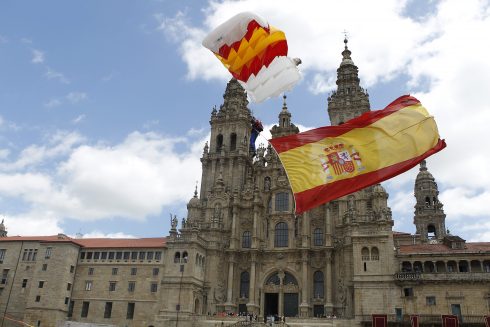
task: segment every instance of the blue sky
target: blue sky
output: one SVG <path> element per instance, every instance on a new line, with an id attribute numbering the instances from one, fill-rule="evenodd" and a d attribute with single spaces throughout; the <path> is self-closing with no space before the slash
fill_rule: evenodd
<path id="1" fill-rule="evenodd" d="M 447 216 L 446 223 L 451 232 L 473 241 L 490 240 L 490 174 L 484 169 L 490 157 L 485 148 L 490 113 L 486 96 L 490 82 L 490 49 L 484 32 L 490 30 L 489 1 L 388 1 L 288 1 L 150 1 L 3 1 L 0 5 L 0 216 L 4 218 L 10 235 L 52 234 L 62 232 L 71 235 L 82 233 L 86 236 L 156 236 L 168 234 L 170 212 L 184 218 L 187 204 L 201 175 L 199 159 L 209 132 L 209 118 L 213 106 L 220 105 L 229 74 L 200 42 L 209 31 L 238 12 L 253 10 L 287 33 L 291 57 L 301 57 L 303 79 L 288 95 L 287 102 L 295 123 L 303 129 L 328 125 L 327 96 L 335 87 L 336 70 L 340 62 L 344 29 L 348 31 L 353 60 L 359 68 L 362 87 L 368 88 L 372 109 L 380 109 L 402 94 L 410 93 L 418 97 L 435 117 L 448 148 L 428 160 L 428 167 L 437 180 Z M 413 232 L 413 185 L 416 169 L 383 184 L 388 190 L 396 230 Z M 268 127 L 275 123 L 282 104 L 280 97 L 249 106 Z"/>

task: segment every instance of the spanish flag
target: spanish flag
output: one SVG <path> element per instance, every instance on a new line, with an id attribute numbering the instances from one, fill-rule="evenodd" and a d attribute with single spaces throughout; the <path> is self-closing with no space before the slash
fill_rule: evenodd
<path id="1" fill-rule="evenodd" d="M 368 112 L 341 125 L 323 127 L 293 135 L 271 139 L 270 142 L 279 156 L 288 176 L 296 202 L 296 213 L 298 214 L 335 199 L 388 179 L 408 170 L 429 156 L 443 149 L 447 145 L 439 137 L 437 126 L 433 118 L 416 98 L 406 95 L 397 99 L 382 110 Z"/>

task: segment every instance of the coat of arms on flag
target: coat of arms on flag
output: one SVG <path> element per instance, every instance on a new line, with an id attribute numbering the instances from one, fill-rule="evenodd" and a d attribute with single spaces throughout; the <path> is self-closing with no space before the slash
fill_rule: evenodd
<path id="1" fill-rule="evenodd" d="M 358 171 L 364 170 L 362 163 L 361 158 L 358 152 L 352 147 L 348 150 L 346 150 L 344 144 L 339 143 L 330 145 L 324 148 L 325 156 L 321 156 L 320 159 L 322 167 L 327 176 L 327 180 L 333 179 L 332 174 L 336 175 L 349 174 L 355 172 L 357 166 Z"/>

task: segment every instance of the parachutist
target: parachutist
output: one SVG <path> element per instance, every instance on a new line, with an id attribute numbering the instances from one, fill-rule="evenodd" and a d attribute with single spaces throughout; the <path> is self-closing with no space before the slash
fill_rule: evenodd
<path id="1" fill-rule="evenodd" d="M 302 62 L 303 61 L 299 58 L 293 58 L 293 62 L 297 65 L 295 66 L 299 66 Z"/>

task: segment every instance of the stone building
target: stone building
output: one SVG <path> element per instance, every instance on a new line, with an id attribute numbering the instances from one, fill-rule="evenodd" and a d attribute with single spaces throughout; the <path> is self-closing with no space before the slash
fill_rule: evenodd
<path id="1" fill-rule="evenodd" d="M 211 112 L 211 138 L 203 148 L 201 186 L 187 204 L 188 213 L 179 226 L 176 216 L 171 218 L 171 229 L 167 237 L 129 240 L 103 239 L 72 239 L 63 235 L 42 237 L 6 237 L 5 225 L 0 225 L 0 269 L 3 273 L 0 289 L 0 311 L 12 319 L 23 320 L 38 326 L 54 326 L 66 320 L 112 324 L 119 326 L 182 326 L 214 325 L 216 321 L 236 318 L 221 318 L 222 313 L 253 313 L 261 319 L 268 316 L 286 316 L 289 322 L 310 325 L 319 319 L 326 324 L 358 325 L 369 320 L 372 313 L 386 313 L 394 320 L 404 320 L 407 314 L 431 315 L 455 313 L 468 321 L 490 313 L 490 243 L 468 243 L 447 231 L 442 203 L 438 200 L 438 186 L 423 161 L 415 183 L 415 234 L 394 232 L 392 213 L 387 203 L 388 193 L 378 184 L 320 206 L 301 215 L 294 215 L 294 202 L 286 173 L 271 146 L 252 149 L 250 144 L 252 118 L 245 92 L 235 79 L 226 85 L 223 105 Z M 369 95 L 360 85 L 357 68 L 345 41 L 341 64 L 337 71 L 337 90 L 328 97 L 328 113 L 332 124 L 337 125 L 370 110 Z M 272 138 L 298 133 L 285 99 L 277 124 L 271 128 Z M 3 320 L 3 326 L 13 326 L 11 320 Z M 336 315 L 336 320 L 322 318 Z"/>

